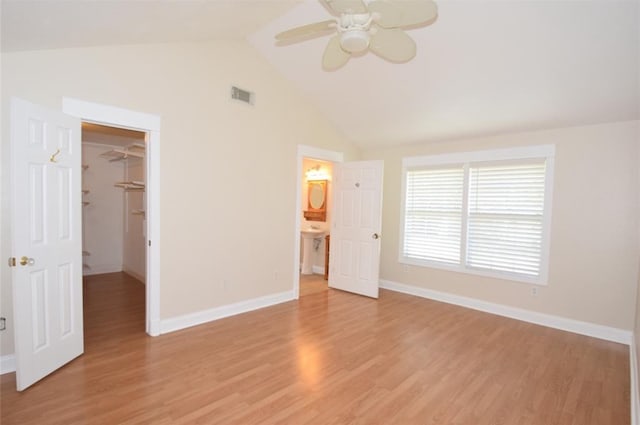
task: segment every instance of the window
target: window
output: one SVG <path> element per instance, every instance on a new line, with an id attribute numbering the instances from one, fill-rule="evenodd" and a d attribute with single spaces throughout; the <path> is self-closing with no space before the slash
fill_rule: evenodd
<path id="1" fill-rule="evenodd" d="M 405 225 L 404 252 L 407 257 L 423 260 L 439 261 L 445 263 L 454 264 L 459 262 L 460 254 L 461 231 L 463 206 L 464 170 L 462 166 L 452 168 L 421 169 L 408 171 L 406 178 L 406 202 Z"/>
<path id="2" fill-rule="evenodd" d="M 478 274 L 536 283 L 546 283 L 554 145 L 423 157 L 405 158 L 403 162 L 404 195 L 400 261 L 409 264 L 444 268 Z"/>

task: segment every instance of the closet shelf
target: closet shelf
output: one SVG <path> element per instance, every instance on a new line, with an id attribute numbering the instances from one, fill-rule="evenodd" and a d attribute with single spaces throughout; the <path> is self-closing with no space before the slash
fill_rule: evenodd
<path id="1" fill-rule="evenodd" d="M 131 209 L 131 214 L 136 215 L 145 215 L 145 210 L 141 209 L 133 209 L 132 211 Z"/>
<path id="2" fill-rule="evenodd" d="M 107 159 L 111 162 L 115 161 L 119 161 L 129 159 L 130 157 L 139 158 L 144 158 L 145 154 L 144 151 L 134 150 L 127 148 L 125 149 L 115 148 L 101 154 L 100 156 Z"/>
<path id="3" fill-rule="evenodd" d="M 116 182 L 113 186 L 118 187 L 125 189 L 125 191 L 144 191 L 145 189 L 145 182 L 141 181 L 123 181 L 119 182 Z"/>
<path id="4" fill-rule="evenodd" d="M 129 145 L 127 147 L 128 150 L 131 151 L 144 154 L 146 150 L 146 146 L 145 144 L 140 142 L 136 142 Z"/>

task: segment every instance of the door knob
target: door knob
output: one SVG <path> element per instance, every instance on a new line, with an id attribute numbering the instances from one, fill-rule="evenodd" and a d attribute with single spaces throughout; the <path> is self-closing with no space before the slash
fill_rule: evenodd
<path id="1" fill-rule="evenodd" d="M 24 266 L 28 265 L 31 266 L 35 264 L 35 260 L 33 258 L 29 258 L 25 256 L 22 256 L 20 259 L 20 265 Z"/>
<path id="2" fill-rule="evenodd" d="M 379 235 L 378 233 L 374 233 L 372 236 L 373 239 L 379 239 Z"/>

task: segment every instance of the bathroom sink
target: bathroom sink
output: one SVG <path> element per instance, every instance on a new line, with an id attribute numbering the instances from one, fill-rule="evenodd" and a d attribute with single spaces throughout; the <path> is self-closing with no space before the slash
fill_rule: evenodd
<path id="1" fill-rule="evenodd" d="M 313 274 L 313 252 L 318 250 L 319 242 L 318 238 L 321 238 L 325 234 L 325 230 L 310 228 L 301 229 L 302 241 L 302 256 L 301 273 L 306 275 Z M 314 245 L 314 239 L 316 242 Z"/>
<path id="2" fill-rule="evenodd" d="M 310 229 L 302 229 L 301 232 L 303 238 L 317 238 L 322 236 L 322 235 L 326 232 L 320 229 L 314 229 L 308 228 Z"/>

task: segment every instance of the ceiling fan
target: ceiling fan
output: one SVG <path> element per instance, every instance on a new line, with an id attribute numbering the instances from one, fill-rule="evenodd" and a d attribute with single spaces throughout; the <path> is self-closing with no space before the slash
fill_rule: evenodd
<path id="1" fill-rule="evenodd" d="M 325 70 L 335 70 L 346 64 L 352 55 L 364 53 L 367 49 L 387 60 L 398 63 L 407 62 L 416 55 L 416 46 L 414 40 L 406 34 L 403 28 L 430 25 L 437 17 L 437 5 L 431 0 L 323 0 L 335 18 L 294 28 L 275 35 L 277 41 L 297 41 L 335 31 L 338 32 L 329 41 L 323 55 L 322 63 Z"/>

